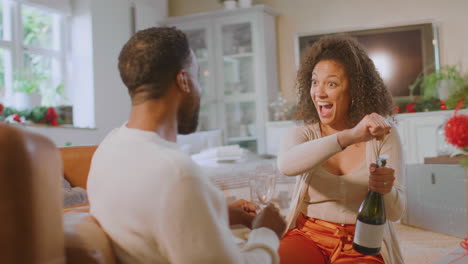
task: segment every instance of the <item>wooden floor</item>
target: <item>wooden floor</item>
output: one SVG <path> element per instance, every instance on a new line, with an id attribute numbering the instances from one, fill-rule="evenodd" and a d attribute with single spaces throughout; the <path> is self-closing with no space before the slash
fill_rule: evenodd
<path id="1" fill-rule="evenodd" d="M 396 227 L 402 253 L 406 264 L 426 264 L 433 263 L 454 251 L 462 240 L 462 238 L 452 236 L 433 232 L 400 224 L 396 224 Z M 462 263 L 468 263 L 468 259 L 467 262 L 459 262 Z"/>

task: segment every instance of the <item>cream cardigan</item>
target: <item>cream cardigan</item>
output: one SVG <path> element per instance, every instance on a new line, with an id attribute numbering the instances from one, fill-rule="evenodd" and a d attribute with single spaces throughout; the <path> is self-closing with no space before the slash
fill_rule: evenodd
<path id="1" fill-rule="evenodd" d="M 309 188 L 309 182 L 314 180 L 314 177 L 318 177 L 320 165 L 332 156 L 342 150 L 337 140 L 337 133 L 326 137 L 321 137 L 320 130 L 318 124 L 312 124 L 293 128 L 286 133 L 283 137 L 278 158 L 278 166 L 283 173 L 289 175 L 298 175 L 289 212 L 286 219 L 288 226 L 288 230 L 294 228 L 296 219 L 301 211 L 301 202 L 307 194 L 312 200 L 317 197 L 317 193 L 311 192 L 311 188 Z M 392 191 L 384 196 L 387 216 L 387 220 L 385 228 L 382 255 L 384 259 L 385 263 L 396 264 L 400 264 L 404 263 L 397 240 L 393 222 L 398 221 L 404 213 L 406 202 L 406 193 L 404 185 L 405 179 L 403 159 L 400 140 L 396 128 L 392 128 L 387 140 L 382 149 L 381 154 L 387 154 L 389 157 L 387 166 L 394 169 L 396 178 Z M 320 215 L 326 216 L 326 220 L 338 223 L 342 223 L 344 219 L 350 219 L 350 217 L 345 217 L 335 213 L 339 211 L 336 203 L 330 202 L 325 205 L 321 204 L 320 210 L 326 208 L 325 212 L 320 212 Z M 367 167 L 376 160 L 375 151 L 379 143 L 375 140 L 371 140 L 366 143 L 366 163 Z M 361 196 L 362 190 L 356 188 L 348 187 L 347 192 L 355 192 Z M 326 186 L 317 186 L 325 190 L 337 187 L 328 185 Z M 354 220 L 356 217 L 357 211 L 351 213 Z M 354 202 L 363 200 L 361 199 L 354 199 Z M 362 177 L 369 177 L 363 174 Z"/>

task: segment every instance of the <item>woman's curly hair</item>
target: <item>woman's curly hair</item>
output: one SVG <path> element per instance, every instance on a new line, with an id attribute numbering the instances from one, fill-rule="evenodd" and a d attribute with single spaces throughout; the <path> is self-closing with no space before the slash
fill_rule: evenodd
<path id="1" fill-rule="evenodd" d="M 386 117 L 391 117 L 393 108 L 393 100 L 390 93 L 384 84 L 372 61 L 358 42 L 349 36 L 341 35 L 334 35 L 322 37 L 306 50 L 303 57 L 303 61 L 297 74 L 296 84 L 299 100 L 296 113 L 296 119 L 308 124 L 320 122 L 319 116 L 310 95 L 312 72 L 318 62 L 325 60 L 333 60 L 342 63 L 345 69 L 346 74 L 349 79 L 349 88 L 351 100 L 348 115 L 347 127 L 353 127 L 366 115 L 374 112 Z"/>

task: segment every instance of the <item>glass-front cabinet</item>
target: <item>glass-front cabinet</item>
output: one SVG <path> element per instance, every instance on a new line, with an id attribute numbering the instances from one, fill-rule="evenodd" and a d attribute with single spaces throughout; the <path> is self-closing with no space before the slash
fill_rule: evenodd
<path id="1" fill-rule="evenodd" d="M 217 100 L 216 91 L 213 86 L 214 79 L 213 74 L 213 49 L 209 40 L 210 29 L 209 25 L 204 24 L 199 26 L 189 27 L 184 30 L 188 38 L 190 46 L 195 54 L 199 68 L 199 81 L 203 90 L 202 95 L 202 100 L 200 109 L 199 124 L 198 130 L 203 131 L 215 129 L 218 127 L 217 120 Z"/>
<path id="2" fill-rule="evenodd" d="M 271 119 L 271 114 L 268 105 L 277 98 L 278 92 L 275 22 L 276 12 L 265 6 L 259 5 L 249 8 L 241 8 L 230 11 L 220 11 L 170 18 L 166 21 L 166 25 L 178 27 L 186 33 L 200 67 L 200 83 L 203 87 L 202 104 L 200 114 L 199 130 L 222 129 L 226 144 L 237 144 L 258 153 L 265 153 L 265 123 Z"/>

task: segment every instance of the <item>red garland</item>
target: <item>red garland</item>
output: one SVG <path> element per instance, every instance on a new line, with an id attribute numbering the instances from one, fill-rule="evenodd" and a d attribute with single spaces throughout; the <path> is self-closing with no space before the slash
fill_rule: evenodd
<path id="1" fill-rule="evenodd" d="M 454 116 L 449 119 L 446 124 L 445 129 L 445 137 L 449 143 L 462 149 L 468 148 L 468 115 L 463 115 L 457 114 L 458 110 L 460 109 L 463 104 L 462 100 L 457 106 Z"/>
<path id="2" fill-rule="evenodd" d="M 407 105 L 406 108 L 406 109 L 408 113 L 412 113 L 416 112 L 415 108 L 416 104 L 415 103 L 411 103 Z"/>

